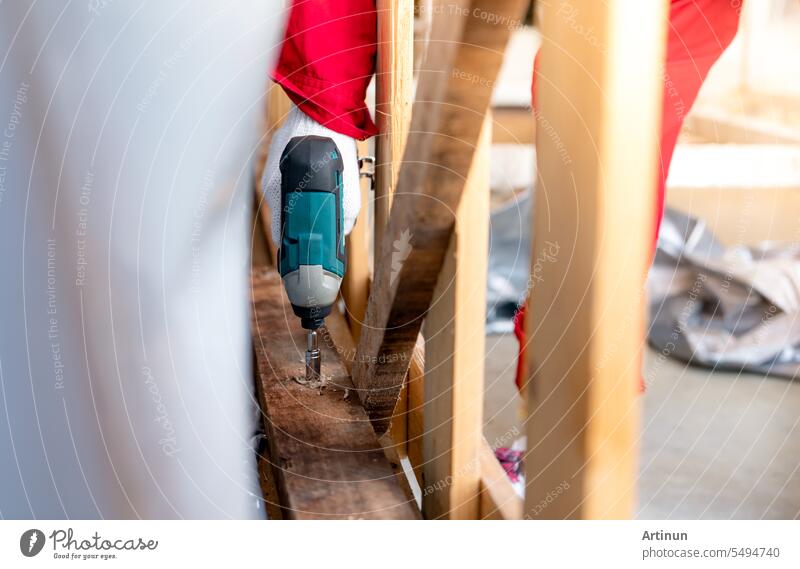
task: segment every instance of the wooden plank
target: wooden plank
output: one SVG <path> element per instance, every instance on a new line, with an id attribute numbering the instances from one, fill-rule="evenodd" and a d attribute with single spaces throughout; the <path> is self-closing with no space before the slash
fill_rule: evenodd
<path id="1" fill-rule="evenodd" d="M 496 107 L 492 109 L 494 119 L 493 128 L 493 137 L 492 142 L 496 144 L 535 144 L 535 123 L 531 108 L 515 107 Z"/>
<path id="2" fill-rule="evenodd" d="M 420 487 L 423 487 L 423 477 L 424 451 L 423 447 L 424 425 L 424 379 L 425 357 L 425 341 L 421 333 L 412 353 L 407 379 L 407 387 L 408 391 L 407 400 L 408 413 L 407 422 L 407 454 Z"/>
<path id="3" fill-rule="evenodd" d="M 292 103 L 288 96 L 280 85 L 270 80 L 268 90 L 267 128 L 267 132 L 271 134 L 280 127 L 291 109 Z"/>
<path id="4" fill-rule="evenodd" d="M 260 193 L 254 193 L 251 232 L 251 265 L 255 266 L 274 265 L 275 263 L 270 246 L 270 241 L 263 227 L 260 212 Z"/>
<path id="5" fill-rule="evenodd" d="M 667 183 L 667 205 L 703 219 L 721 242 L 727 245 L 752 245 L 765 240 L 797 242 L 800 238 L 800 145 L 770 144 L 680 144 L 676 149 Z"/>
<path id="6" fill-rule="evenodd" d="M 385 230 L 410 125 L 413 95 L 413 50 L 414 0 L 376 0 L 378 43 L 375 82 L 375 119 L 379 134 L 375 137 L 376 159 L 375 169 L 374 234 L 378 244 Z M 381 251 L 377 246 L 374 251 L 376 265 Z"/>
<path id="7" fill-rule="evenodd" d="M 341 362 L 348 374 L 351 373 L 355 351 L 355 344 L 347 321 L 344 315 L 340 310 L 338 306 L 334 306 L 330 314 L 325 320 L 325 326 L 319 333 L 320 341 L 336 352 Z"/>
<path id="8" fill-rule="evenodd" d="M 369 206 L 371 198 L 370 179 L 366 177 L 360 179 L 361 202 L 362 208 L 352 231 L 346 238 L 346 245 L 347 265 L 341 289 L 341 295 L 344 300 L 346 313 L 353 339 L 357 342 L 360 335 L 361 328 L 365 315 L 371 277 L 369 260 L 370 244 L 372 237 L 369 215 Z M 366 141 L 359 141 L 357 145 L 359 156 L 366 156 L 368 152 L 368 146 Z"/>
<path id="9" fill-rule="evenodd" d="M 741 104 L 742 111 L 748 115 L 762 118 L 771 122 L 791 127 L 797 131 L 800 127 L 800 94 L 774 92 L 758 90 L 740 92 L 737 102 Z"/>
<path id="10" fill-rule="evenodd" d="M 254 190 L 256 198 L 256 214 L 260 220 L 259 226 L 263 231 L 264 238 L 266 242 L 266 251 L 269 264 L 277 265 L 277 246 L 272 242 L 271 229 L 271 212 L 262 191 L 261 180 L 266 163 L 267 155 L 272 136 L 275 131 L 282 123 L 291 106 L 291 101 L 279 85 L 270 80 L 266 99 L 267 103 L 263 137 L 260 141 L 254 164 Z M 254 239 L 258 238 L 254 234 Z"/>
<path id="11" fill-rule="evenodd" d="M 541 114 L 559 134 L 560 143 L 542 133 L 537 139 L 539 175 L 534 209 L 533 268 L 537 277 L 526 325 L 532 335 L 528 352 L 528 404 L 526 474 L 526 518 L 625 518 L 633 515 L 638 417 L 637 401 L 643 339 L 642 287 L 650 257 L 662 87 L 667 3 L 636 0 L 573 1 L 570 21 L 557 15 L 565 1 L 542 4 L 542 43 L 538 98 Z M 603 51 L 580 32 L 591 28 Z M 546 499 L 561 488 L 556 500 Z"/>
<path id="12" fill-rule="evenodd" d="M 736 114 L 726 110 L 707 107 L 700 107 L 692 110 L 686 118 L 683 128 L 692 138 L 709 142 L 751 144 L 800 144 L 800 130 L 795 126 L 787 126 L 761 117 Z"/>
<path id="13" fill-rule="evenodd" d="M 430 306 L 435 285 L 449 244 L 458 205 L 489 103 L 492 89 L 512 25 L 523 14 L 523 0 L 462 0 L 458 5 L 444 4 L 435 12 L 429 56 L 420 70 L 410 132 L 387 229 L 382 239 L 363 330 L 358 345 L 354 378 L 365 408 L 378 432 L 386 431 L 404 380 L 423 317 Z M 479 16 L 492 13 L 493 19 Z M 459 16 L 452 17 L 456 6 Z"/>
<path id="14" fill-rule="evenodd" d="M 264 436 L 259 442 L 257 465 L 258 463 L 259 482 L 262 492 L 266 512 L 269 520 L 278 520 L 283 519 L 283 514 L 281 509 L 279 496 L 274 476 L 272 475 L 271 468 L 272 461 L 269 452 L 269 446 Z"/>
<path id="15" fill-rule="evenodd" d="M 492 120 L 488 112 L 457 213 L 455 228 L 434 295 L 434 301 L 425 321 L 426 353 L 425 363 L 424 456 L 423 514 L 429 518 L 474 519 L 478 517 L 480 472 L 478 455 L 483 435 L 483 400 L 485 353 L 485 317 L 489 224 L 489 160 Z"/>
<path id="16" fill-rule="evenodd" d="M 413 93 L 413 48 L 414 0 L 377 0 L 378 42 L 376 67 L 375 116 L 379 133 L 375 138 L 376 157 L 375 175 L 373 244 L 378 244 L 385 231 L 410 124 Z M 398 460 L 407 456 L 407 389 L 402 389 L 392 416 L 387 443 Z M 375 245 L 373 266 L 377 265 L 380 248 Z"/>
<path id="17" fill-rule="evenodd" d="M 492 448 L 484 438 L 479 450 L 480 474 L 480 519 L 503 520 L 517 520 L 522 519 L 523 505 L 523 500 L 515 491 L 507 474 L 497 459 Z"/>
<path id="18" fill-rule="evenodd" d="M 351 379 L 332 342 L 320 341 L 324 375 L 328 377 L 328 386 L 319 389 L 300 384 L 293 379 L 304 375 L 305 335 L 287 300 L 278 274 L 273 268 L 254 269 L 252 278 L 254 351 L 256 356 L 257 383 L 269 447 L 269 456 L 283 516 L 292 519 L 344 518 L 411 519 L 419 516 L 419 512 L 400 487 L 364 411 L 355 395 Z"/>
<path id="19" fill-rule="evenodd" d="M 407 426 L 408 404 L 408 392 L 407 385 L 404 384 L 398 396 L 390 421 L 390 425 L 384 436 L 389 440 L 384 441 L 384 446 L 391 446 L 393 454 L 398 460 L 407 457 Z"/>
<path id="20" fill-rule="evenodd" d="M 668 187 L 667 200 L 668 205 L 703 220 L 721 243 L 728 246 L 747 245 L 755 245 L 763 241 L 777 241 L 789 243 L 800 243 L 800 187 L 721 187 Z"/>

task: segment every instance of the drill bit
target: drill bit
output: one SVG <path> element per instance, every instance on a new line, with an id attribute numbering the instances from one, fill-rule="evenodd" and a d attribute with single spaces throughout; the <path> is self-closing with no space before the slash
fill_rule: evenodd
<path id="1" fill-rule="evenodd" d="M 321 368 L 320 351 L 318 345 L 318 338 L 315 330 L 308 330 L 307 335 L 306 368 L 306 374 L 305 376 L 306 382 L 318 382 L 321 378 Z"/>

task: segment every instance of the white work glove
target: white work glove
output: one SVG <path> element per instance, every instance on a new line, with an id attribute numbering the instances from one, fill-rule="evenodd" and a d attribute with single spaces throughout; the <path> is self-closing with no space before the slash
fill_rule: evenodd
<path id="1" fill-rule="evenodd" d="M 272 214 L 271 232 L 274 245 L 280 248 L 281 208 L 281 173 L 279 167 L 281 155 L 285 147 L 293 137 L 313 135 L 331 138 L 338 147 L 343 163 L 343 194 L 342 199 L 345 234 L 349 234 L 354 225 L 361 206 L 358 160 L 355 139 L 329 129 L 303 113 L 300 109 L 293 105 L 284 122 L 274 134 L 271 141 L 266 165 L 262 179 L 262 188 Z"/>

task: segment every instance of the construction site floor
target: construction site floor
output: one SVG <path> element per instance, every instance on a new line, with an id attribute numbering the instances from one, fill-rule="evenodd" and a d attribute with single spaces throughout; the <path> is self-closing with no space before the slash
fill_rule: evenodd
<path id="1" fill-rule="evenodd" d="M 638 483 L 638 517 L 646 519 L 800 518 L 800 382 L 749 374 L 739 374 L 689 367 L 680 362 L 662 357 L 648 348 L 645 355 L 644 374 L 648 387 L 642 401 L 640 471 Z M 524 434 L 518 410 L 521 402 L 513 383 L 517 346 L 513 334 L 487 336 L 486 382 L 484 416 L 486 438 L 492 445 L 509 446 L 513 439 Z"/>

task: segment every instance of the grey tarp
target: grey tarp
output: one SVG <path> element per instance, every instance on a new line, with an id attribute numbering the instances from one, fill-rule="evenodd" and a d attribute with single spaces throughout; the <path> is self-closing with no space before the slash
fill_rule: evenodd
<path id="1" fill-rule="evenodd" d="M 531 227 L 531 191 L 528 190 L 492 212 L 490 224 L 490 247 L 488 263 L 487 296 L 487 333 L 506 333 L 513 330 L 512 318 L 519 305 L 524 302 L 528 287 L 530 269 Z"/>
<path id="2" fill-rule="evenodd" d="M 660 233 L 655 261 L 648 280 L 650 307 L 649 343 L 664 355 L 695 364 L 721 369 L 749 371 L 794 378 L 800 371 L 800 249 L 797 244 L 764 243 L 755 247 L 738 246 L 726 248 L 717 241 L 703 222 L 672 210 L 667 210 Z"/>

